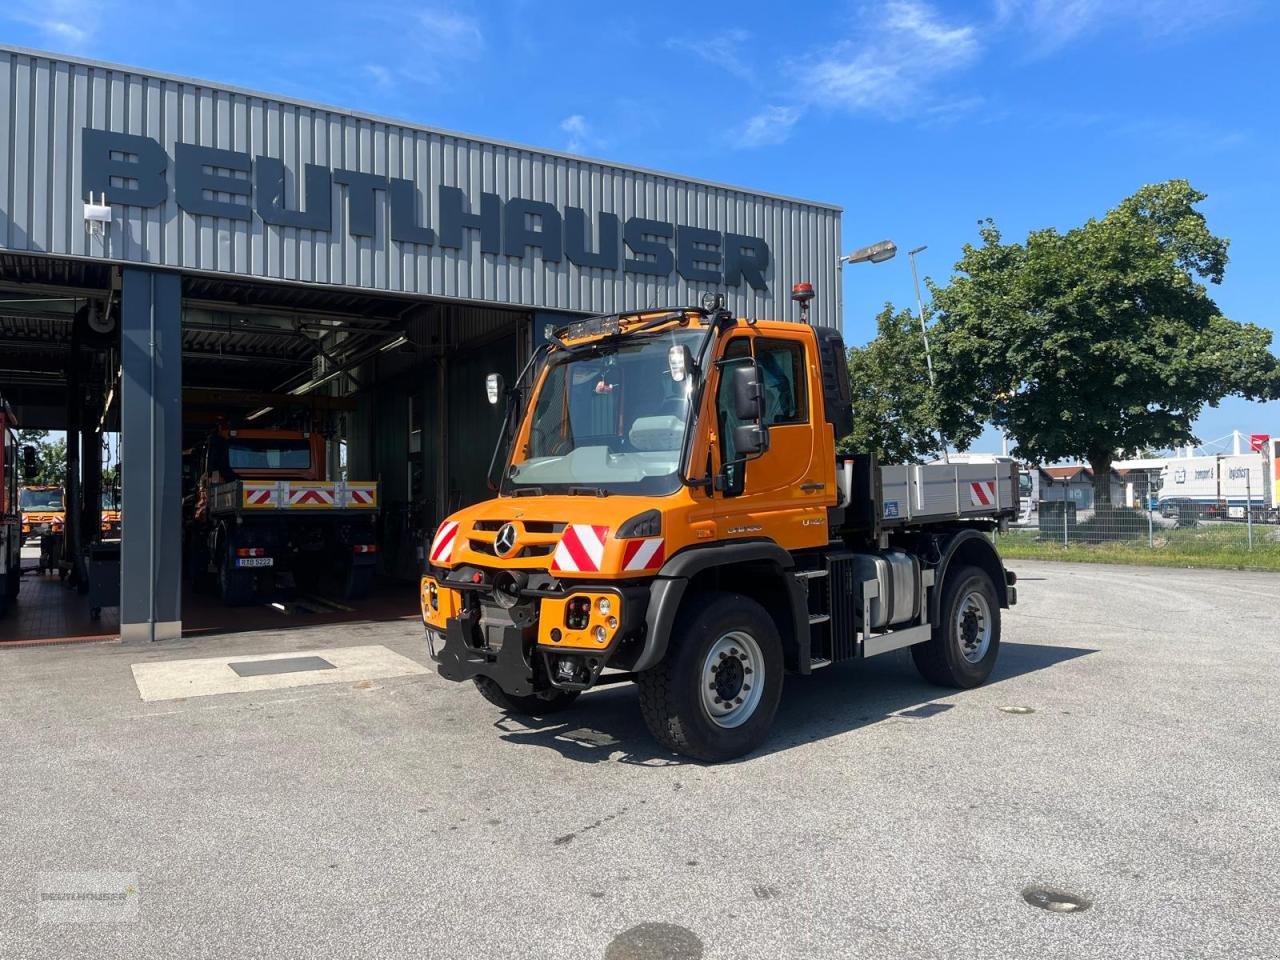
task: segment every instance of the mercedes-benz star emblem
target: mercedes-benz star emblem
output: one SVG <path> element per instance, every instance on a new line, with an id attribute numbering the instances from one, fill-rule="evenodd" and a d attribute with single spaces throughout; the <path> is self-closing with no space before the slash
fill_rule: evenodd
<path id="1" fill-rule="evenodd" d="M 506 523 L 499 530 L 495 539 L 495 552 L 502 557 L 508 557 L 516 551 L 517 539 L 517 531 L 513 523 Z"/>

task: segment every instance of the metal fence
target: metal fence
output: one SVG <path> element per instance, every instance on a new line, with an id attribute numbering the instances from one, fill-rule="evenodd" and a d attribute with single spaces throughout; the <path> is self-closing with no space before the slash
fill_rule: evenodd
<path id="1" fill-rule="evenodd" d="M 995 536 L 997 545 L 1006 556 L 1054 559 L 1081 559 L 1180 566 L 1230 567 L 1280 570 L 1280 510 L 1258 501 L 1248 504 L 1169 501 L 1144 507 L 1103 506 L 1085 509 L 1070 501 L 1041 501 L 1017 523 Z"/>

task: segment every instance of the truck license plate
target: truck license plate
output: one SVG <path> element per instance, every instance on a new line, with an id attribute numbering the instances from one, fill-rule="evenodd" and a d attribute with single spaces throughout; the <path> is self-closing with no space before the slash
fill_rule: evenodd
<path id="1" fill-rule="evenodd" d="M 249 567 L 256 568 L 273 566 L 274 560 L 270 557 L 254 557 L 250 558 L 238 558 L 236 562 L 238 567 L 244 568 Z"/>

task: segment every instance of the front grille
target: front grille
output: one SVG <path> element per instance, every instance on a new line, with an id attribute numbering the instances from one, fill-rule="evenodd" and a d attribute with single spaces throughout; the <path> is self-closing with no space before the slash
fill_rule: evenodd
<path id="1" fill-rule="evenodd" d="M 553 542 L 549 544 L 530 544 L 523 547 L 510 557 L 504 559 L 536 557 L 551 555 L 556 546 Z M 468 546 L 474 552 L 489 556 L 496 556 L 493 544 L 490 540 L 468 539 Z"/>
<path id="2" fill-rule="evenodd" d="M 566 526 L 565 522 L 543 521 L 519 521 L 526 533 L 535 534 L 553 535 L 562 533 Z M 496 532 L 508 522 L 515 521 L 501 520 L 478 520 L 473 525 L 473 530 L 483 532 Z"/>

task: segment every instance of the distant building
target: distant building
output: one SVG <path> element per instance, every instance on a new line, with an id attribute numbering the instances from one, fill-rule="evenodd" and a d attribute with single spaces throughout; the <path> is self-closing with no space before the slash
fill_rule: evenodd
<path id="1" fill-rule="evenodd" d="M 1039 489 L 1040 501 L 1059 502 L 1066 500 L 1075 503 L 1078 510 L 1093 508 L 1095 499 L 1094 486 L 1094 471 L 1087 465 L 1040 466 Z M 1113 505 L 1127 505 L 1124 480 L 1114 468 L 1111 472 L 1111 501 Z"/>

